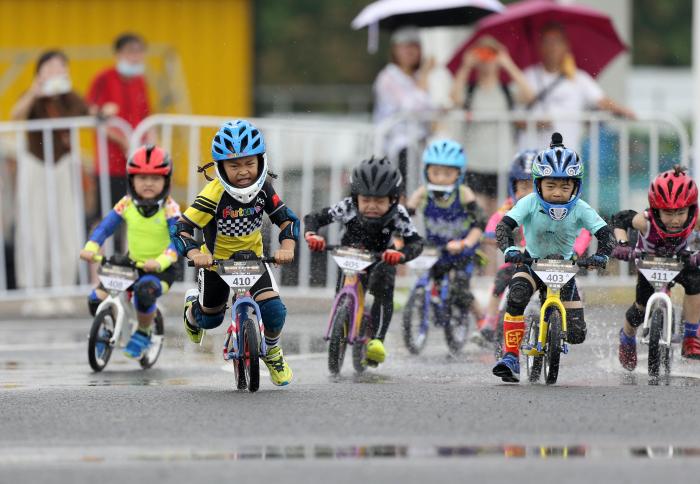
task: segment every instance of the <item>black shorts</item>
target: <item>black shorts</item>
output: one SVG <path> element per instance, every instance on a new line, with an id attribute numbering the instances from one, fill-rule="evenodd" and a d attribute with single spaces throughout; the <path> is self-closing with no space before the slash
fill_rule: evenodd
<path id="1" fill-rule="evenodd" d="M 489 197 L 496 198 L 498 191 L 498 175 L 494 173 L 481 173 L 470 171 L 465 174 L 465 184 L 476 193 L 485 195 Z"/>
<path id="2" fill-rule="evenodd" d="M 687 295 L 691 296 L 700 294 L 700 269 L 684 268 L 678 276 L 674 280 L 675 283 L 683 286 Z M 655 291 L 653 287 L 642 274 L 638 274 L 636 289 L 636 303 L 644 307 L 651 296 Z"/>
<path id="3" fill-rule="evenodd" d="M 200 269 L 198 278 L 199 300 L 201 306 L 207 308 L 215 308 L 228 303 L 230 290 L 228 285 L 215 271 Z M 273 291 L 278 292 L 277 286 L 266 264 L 266 271 L 255 284 L 251 287 L 250 292 L 254 300 L 264 292 Z"/>

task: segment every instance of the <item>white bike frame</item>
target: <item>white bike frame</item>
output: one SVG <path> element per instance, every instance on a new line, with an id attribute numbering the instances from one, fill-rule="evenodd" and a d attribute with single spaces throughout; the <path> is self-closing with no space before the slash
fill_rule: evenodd
<path id="1" fill-rule="evenodd" d="M 647 345 L 649 344 L 649 335 L 651 314 L 660 304 L 665 309 L 664 328 L 662 336 L 659 340 L 659 344 L 670 348 L 672 343 L 673 317 L 673 306 L 672 301 L 668 293 L 669 289 L 668 286 L 682 269 L 682 263 L 678 261 L 670 261 L 659 258 L 650 258 L 648 261 L 643 259 L 639 261 L 639 265 L 638 270 L 654 288 L 656 292 L 652 294 L 647 302 L 645 310 L 644 322 L 642 326 L 643 336 L 640 342 Z"/>

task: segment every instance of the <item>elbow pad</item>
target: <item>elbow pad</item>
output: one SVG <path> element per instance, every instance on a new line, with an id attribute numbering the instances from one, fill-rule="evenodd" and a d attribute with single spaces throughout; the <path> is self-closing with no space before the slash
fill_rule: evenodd
<path id="1" fill-rule="evenodd" d="M 606 225 L 601 228 L 594 234 L 598 242 L 598 248 L 596 254 L 597 255 L 605 256 L 606 258 L 610 256 L 616 245 L 616 242 L 612 231 L 608 225 Z"/>
<path id="2" fill-rule="evenodd" d="M 633 219 L 637 214 L 637 212 L 633 210 L 628 210 L 624 211 L 621 211 L 612 216 L 612 225 L 614 229 L 628 230 L 632 227 Z"/>
<path id="3" fill-rule="evenodd" d="M 280 231 L 278 239 L 280 243 L 284 240 L 289 239 L 298 242 L 300 234 L 300 230 L 301 222 L 294 212 L 284 205 L 278 212 L 277 211 L 271 219 L 275 224 L 280 225 L 285 222 L 291 222 Z"/>
<path id="4" fill-rule="evenodd" d="M 498 246 L 500 250 L 505 252 L 510 247 L 515 246 L 515 240 L 513 235 L 513 231 L 517 226 L 516 222 L 508 216 L 504 216 L 500 223 L 496 226 L 496 237 Z"/>
<path id="5" fill-rule="evenodd" d="M 178 254 L 183 257 L 187 257 L 188 252 L 194 249 L 199 249 L 199 245 L 194 238 L 194 228 L 190 225 L 182 221 L 178 221 L 176 224 L 170 227 L 170 238 Z M 188 236 L 180 235 L 185 232 Z"/>

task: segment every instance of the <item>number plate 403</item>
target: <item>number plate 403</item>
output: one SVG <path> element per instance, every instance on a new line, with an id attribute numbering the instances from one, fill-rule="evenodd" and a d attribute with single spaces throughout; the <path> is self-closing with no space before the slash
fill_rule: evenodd
<path id="1" fill-rule="evenodd" d="M 541 271 L 535 271 L 538 277 L 546 284 L 551 284 L 562 285 L 567 283 L 571 279 L 575 276 L 575 273 L 569 272 L 542 271 Z"/>

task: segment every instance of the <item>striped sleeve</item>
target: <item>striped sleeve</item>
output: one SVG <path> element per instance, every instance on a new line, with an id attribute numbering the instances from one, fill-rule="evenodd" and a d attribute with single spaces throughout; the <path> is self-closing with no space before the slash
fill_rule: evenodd
<path id="1" fill-rule="evenodd" d="M 183 215 L 187 220 L 200 229 L 206 226 L 215 216 L 218 203 L 223 193 L 223 187 L 218 180 L 214 180 L 205 186 L 205 187 L 195 199 L 191 206 L 186 209 Z"/>

